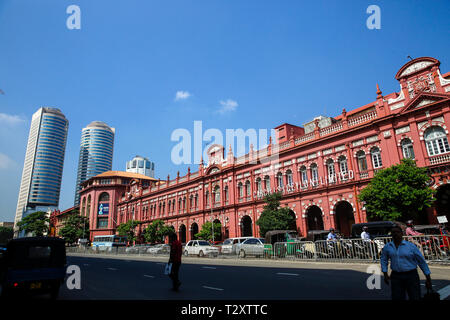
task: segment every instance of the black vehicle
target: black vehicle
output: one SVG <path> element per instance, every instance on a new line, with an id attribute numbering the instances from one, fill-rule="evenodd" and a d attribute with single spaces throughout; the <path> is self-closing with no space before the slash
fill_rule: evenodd
<path id="1" fill-rule="evenodd" d="M 25 238 L 12 239 L 8 242 L 6 251 L 0 259 L 0 282 L 2 289 L 2 297 L 10 297 L 16 295 L 29 295 L 49 293 L 54 300 L 58 295 L 60 286 L 63 282 L 66 274 L 66 261 L 65 240 L 51 237 L 29 237 Z"/>
<path id="2" fill-rule="evenodd" d="M 313 242 L 321 240 L 327 240 L 328 234 L 331 232 L 328 230 L 310 230 L 312 231 L 308 231 L 306 239 L 307 241 L 311 241 Z M 338 229 L 337 231 L 335 228 L 335 234 L 337 235 L 340 233 Z"/>
<path id="3" fill-rule="evenodd" d="M 406 227 L 405 223 L 394 221 L 377 221 L 375 222 L 369 222 L 365 223 L 353 224 L 351 230 L 351 238 L 361 238 L 361 235 L 363 227 L 367 227 L 371 239 L 379 237 L 391 237 L 391 229 L 395 226 L 400 226 L 405 233 Z"/>

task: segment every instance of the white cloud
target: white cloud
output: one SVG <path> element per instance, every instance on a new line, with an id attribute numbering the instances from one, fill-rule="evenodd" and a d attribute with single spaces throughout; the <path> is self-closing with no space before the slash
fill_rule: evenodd
<path id="1" fill-rule="evenodd" d="M 19 116 L 15 115 L 9 115 L 4 113 L 0 113 L 0 123 L 5 123 L 11 125 L 13 125 L 23 123 L 26 121 L 25 119 Z"/>
<path id="2" fill-rule="evenodd" d="M 223 113 L 235 111 L 238 105 L 238 104 L 236 101 L 229 99 L 225 101 L 222 100 L 220 101 L 221 107 L 218 111 L 219 113 L 223 114 Z"/>
<path id="3" fill-rule="evenodd" d="M 1 153 L 0 154 L 0 169 L 7 169 L 12 167 L 15 166 L 16 163 L 6 155 Z"/>
<path id="4" fill-rule="evenodd" d="M 190 97 L 192 95 L 187 91 L 177 91 L 176 94 L 175 101 L 184 100 Z"/>

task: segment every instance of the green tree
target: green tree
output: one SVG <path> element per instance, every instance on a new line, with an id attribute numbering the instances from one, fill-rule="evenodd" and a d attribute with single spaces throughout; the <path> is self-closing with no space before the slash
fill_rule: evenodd
<path id="1" fill-rule="evenodd" d="M 256 223 L 259 227 L 260 231 L 260 236 L 263 237 L 265 236 L 266 232 L 274 230 L 287 230 L 291 229 L 295 222 L 295 218 L 291 215 L 289 207 L 280 207 L 280 202 L 283 194 L 279 193 L 268 194 L 264 199 L 266 204 L 263 208 L 263 212 L 262 212 L 260 217 Z"/>
<path id="2" fill-rule="evenodd" d="M 405 220 L 417 218 L 419 212 L 432 205 L 434 190 L 429 187 L 427 183 L 430 179 L 425 168 L 417 167 L 415 161 L 410 159 L 403 159 L 401 163 L 379 171 L 371 181 L 366 188 L 363 189 L 358 197 L 359 201 L 363 202 L 369 216 L 381 218 L 383 220 Z"/>
<path id="3" fill-rule="evenodd" d="M 126 236 L 127 238 L 128 243 L 130 244 L 134 243 L 137 237 L 136 236 L 136 227 L 142 222 L 135 220 L 130 220 L 125 223 L 120 224 L 117 228 L 117 233 L 118 231 L 119 236 Z"/>
<path id="4" fill-rule="evenodd" d="M 6 244 L 9 240 L 13 238 L 14 233 L 13 228 L 11 228 L 0 226 L 0 244 Z"/>
<path id="5" fill-rule="evenodd" d="M 74 214 L 69 216 L 67 220 L 59 231 L 59 235 L 65 239 L 67 243 L 75 243 L 79 239 L 89 239 L 89 221 L 87 217 L 78 214 Z"/>
<path id="6" fill-rule="evenodd" d="M 169 235 L 175 233 L 173 226 L 171 226 L 165 225 L 164 221 L 157 219 L 152 222 L 144 231 L 144 237 L 146 242 L 153 243 L 162 242 L 164 241 L 164 237 Z"/>
<path id="7" fill-rule="evenodd" d="M 49 232 L 49 219 L 46 212 L 41 211 L 37 211 L 30 214 L 26 216 L 20 221 L 17 224 L 19 231 L 25 231 L 26 233 L 30 233 L 34 236 L 43 236 L 44 234 Z"/>
<path id="8" fill-rule="evenodd" d="M 212 222 L 208 221 L 202 225 L 202 228 L 200 232 L 196 234 L 195 235 L 196 238 L 204 240 L 212 240 Z M 221 224 L 217 222 L 215 223 L 214 224 L 214 239 L 216 240 L 220 238 L 221 236 Z"/>

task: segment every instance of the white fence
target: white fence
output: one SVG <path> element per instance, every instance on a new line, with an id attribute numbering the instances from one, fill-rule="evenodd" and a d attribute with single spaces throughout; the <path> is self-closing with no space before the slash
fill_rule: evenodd
<path id="1" fill-rule="evenodd" d="M 334 241 L 323 240 L 314 242 L 310 241 L 292 242 L 288 243 L 280 242 L 273 245 L 266 245 L 264 249 L 264 254 L 254 255 L 256 257 L 271 259 L 282 259 L 308 261 L 353 262 L 370 262 L 379 261 L 382 249 L 386 243 L 392 241 L 392 237 L 380 237 L 372 240 L 354 239 L 341 239 Z M 424 236 L 404 237 L 404 239 L 415 244 L 428 262 L 445 262 L 450 263 L 450 236 L 435 235 L 431 236 Z M 71 253 L 100 254 L 146 256 L 155 256 L 168 255 L 168 252 L 159 252 L 150 253 L 146 250 L 121 247 L 105 248 L 107 247 L 68 247 L 66 252 Z M 229 254 L 220 253 L 217 258 L 238 258 L 237 251 Z"/>

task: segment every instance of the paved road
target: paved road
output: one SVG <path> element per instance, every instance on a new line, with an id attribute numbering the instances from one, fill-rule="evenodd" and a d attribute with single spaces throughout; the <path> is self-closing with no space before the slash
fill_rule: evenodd
<path id="1" fill-rule="evenodd" d="M 257 300 L 261 299 L 282 300 L 348 300 L 383 300 L 391 298 L 389 289 L 381 279 L 381 289 L 368 290 L 366 283 L 370 274 L 366 273 L 368 265 L 360 264 L 290 263 L 259 261 L 240 261 L 239 266 L 233 265 L 237 261 L 216 261 L 212 259 L 202 259 L 194 258 L 184 259 L 180 272 L 181 285 L 179 293 L 170 290 L 171 284 L 169 278 L 162 273 L 166 258 L 143 259 L 82 256 L 68 255 L 68 265 L 78 265 L 81 270 L 81 290 L 69 290 L 65 285 L 61 289 L 59 299 L 67 300 L 116 299 L 124 300 L 131 299 L 174 300 Z M 432 267 L 434 289 L 438 291 L 444 288 L 448 291 L 450 283 L 450 268 Z"/>

